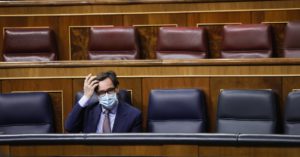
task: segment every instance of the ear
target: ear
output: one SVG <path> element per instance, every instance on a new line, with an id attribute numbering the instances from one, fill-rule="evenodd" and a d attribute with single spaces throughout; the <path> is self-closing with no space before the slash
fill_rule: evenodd
<path id="1" fill-rule="evenodd" d="M 119 88 L 117 88 L 119 87 L 115 88 L 115 92 L 118 93 L 119 93 Z"/>

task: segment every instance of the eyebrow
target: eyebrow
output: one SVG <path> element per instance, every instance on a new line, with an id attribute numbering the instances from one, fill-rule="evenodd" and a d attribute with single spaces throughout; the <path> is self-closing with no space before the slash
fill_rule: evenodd
<path id="1" fill-rule="evenodd" d="M 105 90 L 100 90 L 100 92 L 104 92 L 115 89 L 115 87 L 111 87 Z"/>

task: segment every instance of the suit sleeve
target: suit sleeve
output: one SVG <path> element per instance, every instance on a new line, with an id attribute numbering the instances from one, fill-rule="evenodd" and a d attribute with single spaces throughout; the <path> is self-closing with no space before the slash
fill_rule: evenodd
<path id="1" fill-rule="evenodd" d="M 141 112 L 138 112 L 137 116 L 135 118 L 132 129 L 131 128 L 131 132 L 142 132 L 142 117 Z"/>
<path id="2" fill-rule="evenodd" d="M 65 124 L 65 129 L 69 132 L 75 133 L 77 132 L 81 132 L 83 127 L 84 110 L 83 106 L 82 108 L 78 103 L 76 103 L 72 110 L 68 116 L 68 117 Z"/>

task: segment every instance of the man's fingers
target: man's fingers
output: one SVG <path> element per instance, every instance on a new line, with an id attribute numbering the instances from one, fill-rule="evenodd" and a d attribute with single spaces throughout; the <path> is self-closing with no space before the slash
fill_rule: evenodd
<path id="1" fill-rule="evenodd" d="M 85 83 L 87 84 L 91 84 L 91 80 L 92 82 L 96 77 L 97 76 L 92 76 L 92 74 L 89 74 L 86 79 Z"/>
<path id="2" fill-rule="evenodd" d="M 99 85 L 97 84 L 93 84 L 92 87 L 93 90 Z"/>
<path id="3" fill-rule="evenodd" d="M 85 81 L 83 82 L 87 83 L 92 74 L 91 73 L 85 77 Z"/>
<path id="4" fill-rule="evenodd" d="M 91 85 L 93 81 L 95 81 L 96 76 L 90 76 L 87 82 L 87 83 Z"/>
<path id="5" fill-rule="evenodd" d="M 93 80 L 91 83 L 91 85 L 98 84 L 99 81 L 97 80 Z"/>

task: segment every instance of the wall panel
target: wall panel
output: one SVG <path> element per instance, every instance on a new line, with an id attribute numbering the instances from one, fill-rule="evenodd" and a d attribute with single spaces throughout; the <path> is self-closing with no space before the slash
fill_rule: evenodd
<path id="1" fill-rule="evenodd" d="M 191 2 L 187 2 L 189 1 L 179 3 L 176 1 L 166 3 L 155 1 L 155 0 L 149 3 L 132 3 L 132 1 L 122 1 L 122 4 L 118 2 L 116 3 L 111 3 L 107 1 L 103 3 L 92 3 L 96 1 L 92 1 L 90 5 L 79 3 L 75 3 L 73 1 L 67 5 L 63 5 L 58 3 L 47 4 L 39 1 L 38 5 L 32 0 L 30 5 L 25 5 L 25 7 L 20 7 L 20 4 L 13 5 L 9 0 L 8 5 L 5 5 L 5 1 L 1 3 L 0 14 L 8 15 L 25 14 L 25 15 L 32 14 L 78 14 L 83 13 L 87 14 L 106 13 L 123 13 L 146 12 L 159 12 L 163 11 L 168 12 L 175 12 L 189 11 L 193 12 L 198 11 L 204 11 L 237 10 L 254 10 L 284 8 L 292 8 L 299 7 L 300 5 L 297 0 L 279 0 L 257 1 L 259 0 L 242 2 L 242 1 L 233 3 L 232 1 L 228 2 L 214 2 L 210 1 L 205 3 L 197 1 Z M 23 1 L 18 1 L 22 6 Z M 63 3 L 66 3 L 66 1 L 59 1 Z"/>
<path id="2" fill-rule="evenodd" d="M 283 103 L 282 107 L 283 105 L 282 111 L 284 111 L 284 106 L 286 102 L 286 99 L 290 91 L 291 93 L 294 90 L 299 90 L 300 88 L 300 77 L 283 77 L 282 80 L 282 93 L 283 99 Z"/>
<path id="3" fill-rule="evenodd" d="M 143 100 L 142 93 L 142 79 L 140 78 L 121 78 L 119 79 L 120 83 L 120 89 L 126 89 L 132 91 L 132 100 L 133 106 L 137 107 L 138 108 L 142 111 L 142 104 Z"/>
<path id="4" fill-rule="evenodd" d="M 172 24 L 176 24 L 180 26 L 186 26 L 186 22 L 187 18 L 185 13 L 161 13 L 157 14 L 125 14 L 124 17 L 124 24 L 125 26 L 140 25 L 148 25 L 152 26 L 153 25 Z"/>
<path id="5" fill-rule="evenodd" d="M 281 22 L 292 21 L 299 20 L 300 14 L 300 10 L 298 9 L 296 10 L 275 10 L 257 11 L 253 11 L 252 14 L 252 20 L 251 18 L 252 23 L 269 22 Z"/>
<path id="6" fill-rule="evenodd" d="M 76 93 L 80 91 L 83 91 L 84 79 L 84 78 L 80 79 L 72 79 L 72 96 L 71 101 L 72 99 L 72 108 L 74 104 L 76 103 L 75 100 Z M 71 112 L 71 108 L 72 109 L 71 107 L 70 110 L 66 111 L 68 112 Z"/>
<path id="7" fill-rule="evenodd" d="M 70 27 L 69 30 L 70 41 L 70 46 L 71 60 L 87 60 L 88 58 L 88 51 L 89 35 L 89 31 L 90 27 L 88 26 L 86 27 L 82 26 L 76 27 Z"/>
<path id="8" fill-rule="evenodd" d="M 197 26 L 197 24 L 207 24 L 212 23 L 214 24 L 219 23 L 223 24 L 230 23 L 243 23 L 248 24 L 246 23 L 251 23 L 251 12 L 249 11 L 244 11 L 232 12 L 228 11 L 226 12 L 211 12 L 195 13 L 191 13 L 187 14 L 187 25 L 190 26 Z"/>

